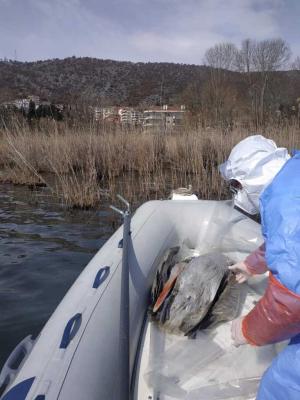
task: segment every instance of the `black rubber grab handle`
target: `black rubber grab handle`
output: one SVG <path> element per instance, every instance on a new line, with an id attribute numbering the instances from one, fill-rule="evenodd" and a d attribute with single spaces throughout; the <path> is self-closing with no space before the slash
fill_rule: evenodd
<path id="1" fill-rule="evenodd" d="M 106 266 L 102 268 L 101 267 L 97 274 L 94 281 L 93 286 L 93 288 L 97 288 L 105 281 L 108 276 L 110 272 L 110 267 L 108 266 Z"/>
<path id="2" fill-rule="evenodd" d="M 80 327 L 82 319 L 82 315 L 81 313 L 77 313 L 69 320 L 64 330 L 63 336 L 59 347 L 62 349 L 66 349 L 73 338 L 74 338 Z"/>

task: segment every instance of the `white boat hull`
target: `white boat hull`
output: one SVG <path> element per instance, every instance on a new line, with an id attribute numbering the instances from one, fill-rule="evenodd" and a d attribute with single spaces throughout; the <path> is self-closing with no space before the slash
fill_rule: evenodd
<path id="1" fill-rule="evenodd" d="M 25 397 L 18 397 L 19 400 L 27 399 L 95 400 L 122 399 L 118 366 L 123 353 L 119 343 L 123 333 L 120 328 L 120 314 L 123 310 L 120 301 L 122 250 L 118 245 L 122 238 L 121 227 L 95 255 L 68 292 L 41 332 L 28 356 L 7 389 L 3 399 L 8 400 L 16 397 L 8 397 L 18 386 L 24 389 Z M 184 243 L 192 248 L 196 248 L 200 253 L 215 248 L 221 248 L 235 260 L 241 260 L 261 243 L 260 226 L 233 209 L 228 202 L 206 201 L 151 201 L 140 207 L 132 218 L 131 227 L 131 238 L 128 258 L 130 270 L 130 374 L 133 374 L 135 362 L 142 353 L 139 345 L 143 329 L 149 298 L 149 293 L 157 266 L 168 248 Z M 67 324 L 74 316 L 73 339 L 65 335 Z M 148 398 L 140 394 L 139 399 Z"/>

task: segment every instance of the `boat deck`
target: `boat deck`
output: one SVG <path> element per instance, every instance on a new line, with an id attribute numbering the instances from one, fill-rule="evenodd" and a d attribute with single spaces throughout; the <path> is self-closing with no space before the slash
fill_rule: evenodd
<path id="1" fill-rule="evenodd" d="M 221 324 L 209 332 L 198 332 L 196 339 L 189 339 L 185 337 L 167 334 L 158 328 L 156 324 L 148 321 L 146 325 L 138 367 L 135 391 L 135 400 L 171 400 L 175 399 L 198 400 L 247 400 L 254 399 L 262 375 L 273 359 L 285 344 L 281 344 L 258 347 L 247 345 L 241 346 L 237 348 L 232 345 L 230 328 L 231 322 Z M 251 310 L 262 294 L 267 280 L 265 276 L 258 278 L 252 278 L 248 284 L 243 284 L 244 301 L 241 307 L 241 315 L 244 315 Z"/>

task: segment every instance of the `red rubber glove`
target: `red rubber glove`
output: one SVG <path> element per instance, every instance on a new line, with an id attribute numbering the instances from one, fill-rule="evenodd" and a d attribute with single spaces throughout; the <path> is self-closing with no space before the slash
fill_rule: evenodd
<path id="1" fill-rule="evenodd" d="M 300 296 L 291 291 L 284 286 L 270 273 L 268 286 L 264 295 L 252 310 L 244 317 L 242 327 L 244 335 L 249 343 L 260 346 L 277 342 L 288 339 L 300 333 Z"/>

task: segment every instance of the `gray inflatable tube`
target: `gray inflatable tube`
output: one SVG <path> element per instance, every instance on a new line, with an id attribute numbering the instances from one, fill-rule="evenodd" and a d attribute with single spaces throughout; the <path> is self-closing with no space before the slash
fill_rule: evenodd
<path id="1" fill-rule="evenodd" d="M 121 330 L 120 320 L 123 310 L 120 298 L 122 263 L 122 249 L 120 243 L 123 234 L 121 226 L 93 258 L 75 282 L 53 314 L 34 343 L 29 339 L 25 339 L 11 356 L 1 373 L 0 384 L 6 383 L 7 387 L 1 399 L 36 400 L 94 400 L 127 399 L 126 395 L 121 393 L 122 372 L 119 367 L 122 363 L 123 350 L 120 344 L 125 333 Z M 129 374 L 131 378 L 138 376 L 139 371 L 135 370 L 135 362 L 141 351 L 140 345 L 149 298 L 149 293 L 157 266 L 168 248 L 183 244 L 191 248 L 196 248 L 201 252 L 220 247 L 236 260 L 242 259 L 261 243 L 260 226 L 232 208 L 231 202 L 200 201 L 152 201 L 144 204 L 136 212 L 131 221 L 131 233 L 128 250 L 130 310 L 130 365 Z M 18 370 L 14 370 L 12 365 L 20 348 L 26 355 Z"/>

